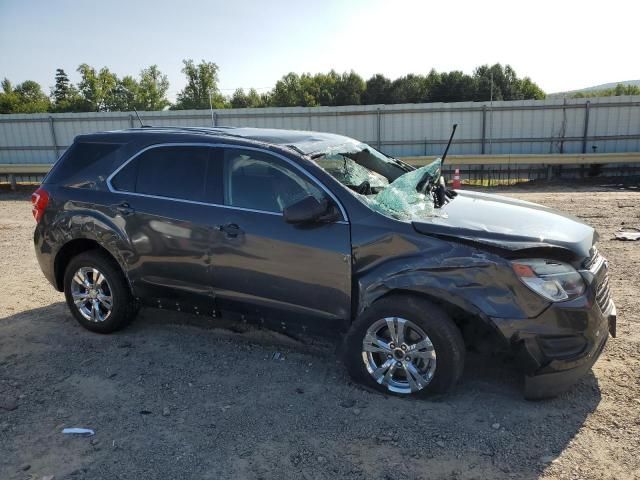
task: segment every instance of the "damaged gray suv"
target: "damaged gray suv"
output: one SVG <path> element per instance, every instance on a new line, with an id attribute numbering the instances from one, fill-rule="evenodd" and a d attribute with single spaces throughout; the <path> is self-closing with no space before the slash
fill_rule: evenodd
<path id="1" fill-rule="evenodd" d="M 441 160 L 417 169 L 353 139 L 333 134 L 250 128 L 144 128 L 79 136 L 52 169 L 32 198 L 36 226 L 34 237 L 37 258 L 46 278 L 65 295 L 71 313 L 86 329 L 102 333 L 117 331 L 133 319 L 140 305 L 177 310 L 208 317 L 229 316 L 283 330 L 340 335 L 341 353 L 349 373 L 360 383 L 383 392 L 400 395 L 421 395 L 447 392 L 461 377 L 467 348 L 511 352 L 525 373 L 525 397 L 543 399 L 566 389 L 590 369 L 602 351 L 609 335 L 615 336 L 616 312 L 609 290 L 606 261 L 597 251 L 595 230 L 575 218 L 536 204 L 488 194 L 447 190 L 440 176 Z"/>

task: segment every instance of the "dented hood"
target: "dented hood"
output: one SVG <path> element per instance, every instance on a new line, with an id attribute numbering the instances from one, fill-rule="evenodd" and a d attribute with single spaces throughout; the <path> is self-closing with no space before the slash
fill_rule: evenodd
<path id="1" fill-rule="evenodd" d="M 595 239 L 595 230 L 574 217 L 538 204 L 496 195 L 467 191 L 458 191 L 458 196 L 439 211 L 447 216 L 438 216 L 423 220 L 413 222 L 415 230 L 423 234 L 453 238 L 513 250 L 543 247 L 558 247 L 569 250 L 580 257 L 586 257 Z"/>

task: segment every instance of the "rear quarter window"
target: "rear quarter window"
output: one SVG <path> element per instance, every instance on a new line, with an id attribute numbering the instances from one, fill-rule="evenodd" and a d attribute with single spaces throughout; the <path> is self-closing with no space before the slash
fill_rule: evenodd
<path id="1" fill-rule="evenodd" d="M 63 155 L 56 163 L 49 174 L 45 179 L 44 183 L 63 183 L 74 177 L 79 173 L 91 166 L 120 148 L 122 144 L 116 143 L 76 142 L 63 154 Z"/>

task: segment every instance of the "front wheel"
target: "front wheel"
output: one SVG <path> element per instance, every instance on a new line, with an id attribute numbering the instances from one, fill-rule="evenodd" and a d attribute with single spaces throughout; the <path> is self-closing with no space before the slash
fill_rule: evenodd
<path id="1" fill-rule="evenodd" d="M 460 331 L 443 310 L 433 303 L 418 297 L 396 295 L 381 299 L 365 310 L 352 326 L 345 339 L 344 359 L 350 375 L 358 382 L 382 392 L 403 396 L 419 396 L 449 391 L 461 376 L 464 364 L 464 344 Z"/>

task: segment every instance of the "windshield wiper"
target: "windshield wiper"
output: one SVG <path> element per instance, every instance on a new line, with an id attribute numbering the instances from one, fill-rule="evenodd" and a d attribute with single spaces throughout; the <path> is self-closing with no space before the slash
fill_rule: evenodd
<path id="1" fill-rule="evenodd" d="M 302 155 L 306 155 L 305 152 L 295 145 L 291 144 L 285 146 L 289 148 L 290 148 Z M 315 158 L 319 155 L 316 155 L 316 157 L 311 156 L 313 157 L 310 158 Z"/>
<path id="2" fill-rule="evenodd" d="M 393 163 L 404 171 L 406 172 L 413 171 L 414 167 L 396 158 L 392 157 L 387 157 L 391 159 Z"/>
<path id="3" fill-rule="evenodd" d="M 389 159 L 397 166 L 406 172 L 412 171 L 416 168 L 399 159 L 385 153 L 380 150 L 376 149 L 373 149 L 377 152 L 381 154 L 385 157 Z"/>

